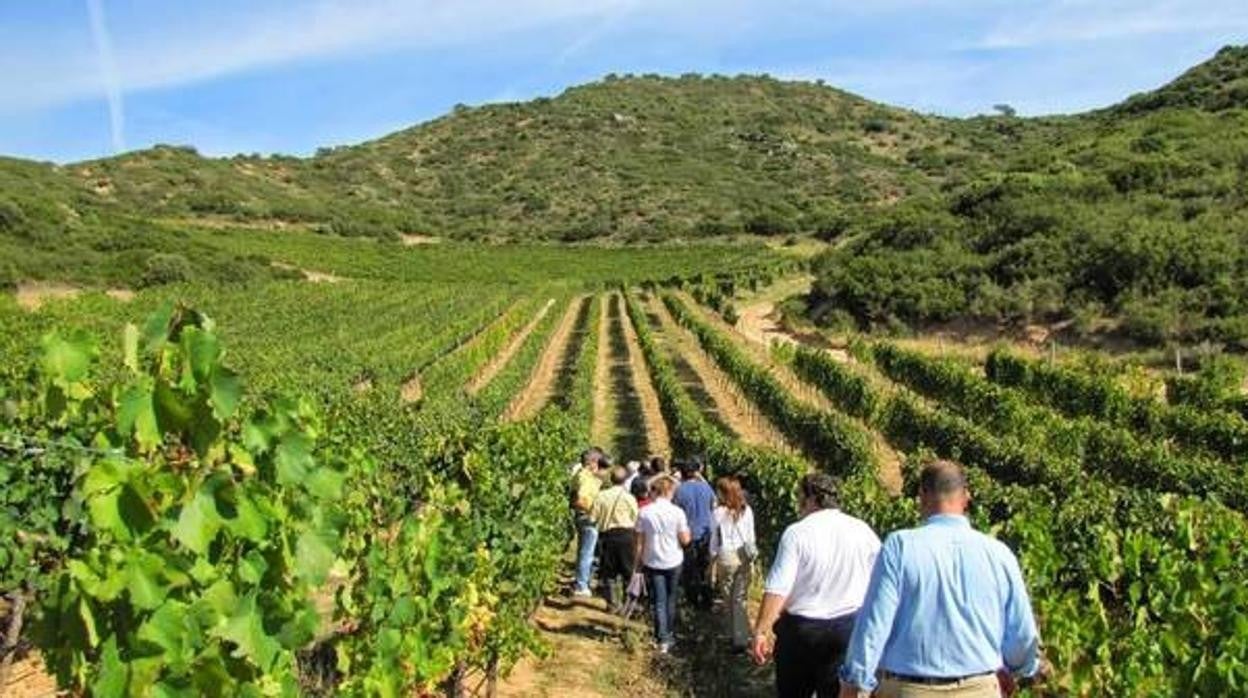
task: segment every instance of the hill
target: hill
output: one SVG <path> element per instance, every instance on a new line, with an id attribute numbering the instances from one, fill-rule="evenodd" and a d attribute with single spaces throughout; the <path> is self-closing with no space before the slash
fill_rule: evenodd
<path id="1" fill-rule="evenodd" d="M 975 321 L 1018 327 L 1040 322 L 1076 338 L 1119 337 L 1150 345 L 1204 341 L 1240 349 L 1248 348 L 1248 92 L 1248 50 L 1230 47 L 1155 92 L 1135 96 L 1116 107 L 1063 119 L 1002 119 L 997 125 L 1011 132 L 1013 146 L 990 168 L 936 194 L 915 196 L 879 215 L 857 218 L 839 248 L 819 258 L 811 311 L 825 322 L 900 329 L 957 321 Z"/>
<path id="2" fill-rule="evenodd" d="M 393 236 L 397 233 L 426 233 L 463 238 L 576 240 L 609 236 L 629 240 L 654 240 L 744 232 L 775 234 L 824 229 L 846 205 L 886 203 L 934 189 L 949 171 L 981 166 L 1002 141 L 995 132 L 963 128 L 961 123 L 877 104 L 822 85 L 752 77 L 610 77 L 549 99 L 457 109 L 442 118 L 359 145 L 323 149 L 312 158 L 242 156 L 220 159 L 201 157 L 190 147 L 166 146 L 46 170 L 46 176 L 65 175 L 101 209 L 165 218 L 224 217 L 239 220 L 314 223 L 341 235 Z"/>
<path id="3" fill-rule="evenodd" d="M 814 235 L 838 244 L 818 262 L 811 312 L 824 321 L 900 329 L 966 318 L 1009 325 L 1049 322 L 1080 334 L 1123 334 L 1145 342 L 1206 340 L 1239 346 L 1248 337 L 1245 202 L 1248 198 L 1248 47 L 1228 47 L 1167 85 L 1105 109 L 1074 116 L 943 118 L 882 105 L 824 85 L 759 77 L 613 76 L 532 102 L 458 108 L 441 118 L 363 144 L 324 149 L 311 158 L 244 156 L 205 159 L 189 147 L 166 146 L 65 166 L 0 159 L 0 274 L 0 282 L 74 274 L 127 285 L 186 275 L 179 254 L 211 278 L 231 280 L 275 273 L 263 259 L 221 252 L 177 233 L 195 223 L 273 228 L 299 227 L 341 235 L 393 239 L 405 234 L 497 241 L 668 241 L 741 234 Z"/>

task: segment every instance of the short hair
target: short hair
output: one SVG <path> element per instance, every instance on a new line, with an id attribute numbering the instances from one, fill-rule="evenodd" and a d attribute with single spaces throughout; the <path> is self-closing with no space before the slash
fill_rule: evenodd
<path id="1" fill-rule="evenodd" d="M 602 448 L 595 446 L 589 448 L 582 452 L 581 457 L 581 461 L 582 465 L 587 466 L 592 463 L 596 464 L 600 467 L 610 467 L 611 463 L 610 459 Z"/>
<path id="2" fill-rule="evenodd" d="M 943 499 L 965 490 L 967 483 L 965 473 L 961 465 L 953 461 L 947 460 L 936 460 L 929 463 L 922 468 L 919 478 L 919 492 Z"/>
<path id="3" fill-rule="evenodd" d="M 649 463 L 652 473 L 656 473 L 665 472 L 667 469 L 667 465 L 665 459 L 660 456 L 652 456 Z"/>
<path id="4" fill-rule="evenodd" d="M 666 475 L 660 475 L 651 482 L 650 487 L 652 494 L 657 497 L 665 497 L 670 495 L 675 490 L 677 483 L 675 479 Z"/>
<path id="5" fill-rule="evenodd" d="M 611 469 L 610 477 L 613 485 L 621 485 L 628 480 L 630 474 L 627 468 L 623 466 L 616 466 Z"/>
<path id="6" fill-rule="evenodd" d="M 811 500 L 821 509 L 839 508 L 838 484 L 835 478 L 823 472 L 811 472 L 802 478 L 800 486 L 801 495 L 804 500 Z"/>
<path id="7" fill-rule="evenodd" d="M 695 457 L 679 463 L 678 469 L 684 478 L 688 479 L 689 475 L 699 473 L 703 470 L 703 465 L 700 459 Z"/>
<path id="8" fill-rule="evenodd" d="M 633 480 L 631 487 L 630 492 L 636 499 L 640 499 L 648 497 L 650 492 L 650 486 L 646 479 L 639 477 Z"/>

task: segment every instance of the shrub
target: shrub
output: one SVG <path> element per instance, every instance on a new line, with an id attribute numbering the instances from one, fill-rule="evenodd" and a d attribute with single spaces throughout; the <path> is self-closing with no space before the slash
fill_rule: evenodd
<path id="1" fill-rule="evenodd" d="M 190 263 L 184 256 L 177 254 L 157 253 L 148 258 L 145 266 L 145 270 L 141 280 L 141 285 L 147 287 L 187 281 L 192 277 L 192 271 Z"/>

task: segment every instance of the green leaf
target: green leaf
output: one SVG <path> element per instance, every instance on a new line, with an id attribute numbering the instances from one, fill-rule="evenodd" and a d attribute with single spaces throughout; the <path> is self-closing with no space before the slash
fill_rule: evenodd
<path id="1" fill-rule="evenodd" d="M 235 373 L 224 367 L 218 366 L 211 375 L 210 388 L 210 399 L 214 412 L 218 419 L 224 420 L 233 415 L 240 401 L 242 390 L 241 380 Z"/>
<path id="2" fill-rule="evenodd" d="M 153 353 L 162 348 L 167 339 L 174 308 L 173 301 L 166 301 L 150 316 L 145 323 L 142 334 L 143 345 L 147 352 Z"/>
<path id="3" fill-rule="evenodd" d="M 161 559 L 149 554 L 141 554 L 132 559 L 129 568 L 129 582 L 127 587 L 132 603 L 138 608 L 145 610 L 154 610 L 164 602 L 168 589 L 159 579 L 163 563 Z"/>
<path id="4" fill-rule="evenodd" d="M 62 338 L 59 334 L 53 333 L 45 336 L 42 341 L 43 354 L 42 359 L 42 366 L 45 373 L 54 380 L 66 385 L 82 381 L 87 377 L 92 359 L 95 354 L 95 347 L 89 336 L 80 331 L 74 333 L 70 339 Z"/>
<path id="5" fill-rule="evenodd" d="M 175 600 L 169 600 L 160 605 L 142 626 L 138 630 L 137 636 L 140 641 L 151 643 L 162 649 L 169 655 L 168 659 L 175 659 L 181 656 L 190 632 L 185 620 L 187 616 L 187 605 Z"/>
<path id="6" fill-rule="evenodd" d="M 323 467 L 315 470 L 303 481 L 307 491 L 314 496 L 323 500 L 335 500 L 340 497 L 345 478 L 343 474 L 328 467 Z"/>
<path id="7" fill-rule="evenodd" d="M 226 520 L 226 524 L 231 532 L 240 537 L 255 542 L 263 542 L 268 535 L 268 523 L 266 517 L 251 499 L 245 495 L 240 495 L 236 504 L 236 517 Z"/>
<path id="8" fill-rule="evenodd" d="M 234 615 L 221 627 L 213 631 L 215 635 L 236 645 L 237 650 L 232 656 L 248 658 L 262 671 L 267 673 L 281 649 L 280 643 L 264 631 L 262 619 L 256 607 L 256 594 L 252 593 L 245 597 Z"/>
<path id="9" fill-rule="evenodd" d="M 157 421 L 150 384 L 135 384 L 128 388 L 120 397 L 117 408 L 117 424 L 119 433 L 127 437 L 133 434 L 136 441 L 142 451 L 150 451 L 161 443 L 162 437 Z"/>
<path id="10" fill-rule="evenodd" d="M 132 371 L 137 373 L 139 370 L 139 346 L 140 336 L 138 328 L 132 323 L 127 323 L 124 328 L 123 333 L 123 362 L 126 367 Z"/>
<path id="11" fill-rule="evenodd" d="M 169 433 L 180 433 L 185 431 L 189 426 L 194 416 L 192 407 L 167 383 L 163 380 L 159 380 L 156 384 L 154 391 L 157 421 L 162 431 Z"/>
<path id="12" fill-rule="evenodd" d="M 212 493 L 201 488 L 195 494 L 192 500 L 184 505 L 172 532 L 175 539 L 197 554 L 205 554 L 218 532 L 222 523 Z"/>
<path id="13" fill-rule="evenodd" d="M 305 435 L 294 433 L 284 437 L 278 445 L 276 453 L 276 464 L 277 480 L 279 484 L 292 485 L 302 482 L 313 463 L 310 440 Z"/>
<path id="14" fill-rule="evenodd" d="M 268 568 L 268 564 L 263 555 L 258 550 L 252 550 L 238 562 L 239 578 L 243 581 L 253 585 L 258 585 L 262 580 L 264 575 Z"/>
<path id="15" fill-rule="evenodd" d="M 115 636 L 110 636 L 103 644 L 97 672 L 91 686 L 91 695 L 103 698 L 121 698 L 127 695 L 128 679 L 128 668 L 121 658 L 117 645 Z"/>
<path id="16" fill-rule="evenodd" d="M 183 330 L 181 338 L 189 359 L 190 366 L 194 377 L 201 385 L 207 381 L 220 356 L 221 350 L 219 342 L 214 335 L 193 327 L 188 327 Z"/>
<path id="17" fill-rule="evenodd" d="M 78 612 L 87 633 L 87 638 L 89 646 L 93 648 L 99 646 L 100 640 L 93 612 L 88 601 L 84 598 L 79 598 Z"/>
<path id="18" fill-rule="evenodd" d="M 299 536 L 296 545 L 296 559 L 294 569 L 296 575 L 314 585 L 320 584 L 324 582 L 335 559 L 335 554 L 331 546 L 322 535 L 312 531 L 306 531 Z"/>

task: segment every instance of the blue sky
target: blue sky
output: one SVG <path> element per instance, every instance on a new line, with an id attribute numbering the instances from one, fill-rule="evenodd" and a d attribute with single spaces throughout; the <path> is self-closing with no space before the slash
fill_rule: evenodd
<path id="1" fill-rule="evenodd" d="M 271 153 L 308 154 L 320 146 L 358 142 L 441 115 L 458 103 L 477 104 L 549 95 L 609 73 L 765 73 L 791 79 L 818 79 L 880 101 L 947 115 L 983 114 L 1002 101 L 1027 114 L 1070 112 L 1106 105 L 1165 82 L 1228 43 L 1248 43 L 1248 2 L 1235 0 L 663 0 L 154 0 L 5 0 L 0 3 L 0 154 L 66 162 L 162 143 L 193 144 L 204 154 Z"/>

